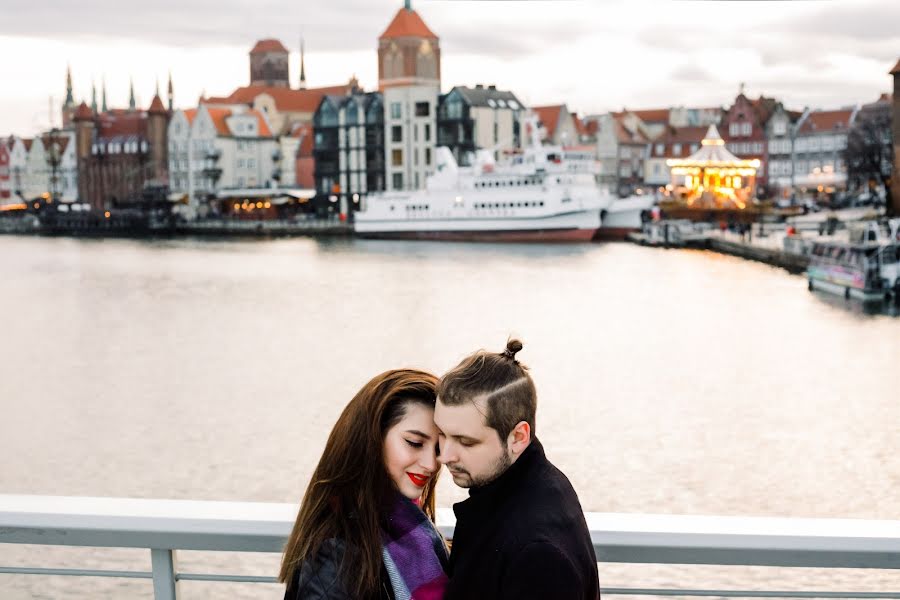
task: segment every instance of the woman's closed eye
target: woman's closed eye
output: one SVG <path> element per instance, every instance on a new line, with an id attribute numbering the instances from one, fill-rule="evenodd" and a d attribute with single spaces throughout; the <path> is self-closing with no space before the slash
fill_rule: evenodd
<path id="1" fill-rule="evenodd" d="M 409 445 L 415 448 L 421 448 L 423 447 L 423 443 L 409 440 L 405 440 Z"/>

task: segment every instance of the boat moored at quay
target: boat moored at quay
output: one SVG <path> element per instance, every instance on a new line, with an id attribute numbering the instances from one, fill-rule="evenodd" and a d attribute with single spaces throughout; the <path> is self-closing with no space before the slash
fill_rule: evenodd
<path id="1" fill-rule="evenodd" d="M 900 219 L 895 219 L 882 226 L 872 223 L 858 232 L 851 232 L 850 241 L 815 241 L 810 252 L 810 262 L 807 272 L 809 291 L 820 290 L 865 301 L 877 301 L 891 298 L 900 299 Z"/>
<path id="2" fill-rule="evenodd" d="M 427 179 L 425 190 L 386 192 L 368 195 L 362 210 L 355 215 L 354 231 L 362 237 L 524 242 L 529 241 L 591 241 L 601 225 L 601 212 L 611 205 L 613 198 L 596 185 L 596 162 L 591 152 L 566 149 L 558 146 L 543 146 L 538 137 L 537 120 L 526 120 L 526 131 L 530 131 L 530 142 L 524 150 L 501 162 L 496 162 L 491 151 L 481 150 L 475 154 L 472 166 L 459 166 L 448 148 L 438 147 L 436 153 L 436 172 Z"/>

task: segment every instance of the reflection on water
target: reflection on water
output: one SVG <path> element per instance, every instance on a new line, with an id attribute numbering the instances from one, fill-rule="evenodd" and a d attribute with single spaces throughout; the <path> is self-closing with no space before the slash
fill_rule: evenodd
<path id="1" fill-rule="evenodd" d="M 368 378 L 390 367 L 417 366 L 441 373 L 477 347 L 501 348 L 510 332 L 525 340 L 521 359 L 532 368 L 539 394 L 538 432 L 551 458 L 571 479 L 587 511 L 884 518 L 900 515 L 900 454 L 897 441 L 900 329 L 896 311 L 871 312 L 844 299 L 806 292 L 806 279 L 763 265 L 703 251 L 664 251 L 628 245 L 517 245 L 293 239 L 258 241 L 160 240 L 88 240 L 0 237 L 0 349 L 0 455 L 11 458 L 0 471 L 0 492 L 44 494 L 297 502 L 339 410 Z M 0 576 L 0 597 L 150 597 L 149 587 L 141 582 Z M 0 564 L 145 569 L 143 555 L 0 547 Z M 190 583 L 187 597 L 272 597 L 277 588 Z M 446 477 L 439 483 L 439 505 L 447 506 L 466 496 Z M 253 572 L 274 572 L 278 557 L 250 557 L 237 562 Z M 194 572 L 223 568 L 226 558 L 191 557 Z M 758 587 L 741 569 L 708 578 Z M 829 587 L 863 588 L 853 576 L 828 573 Z M 605 566 L 606 584 L 631 583 L 621 567 Z M 644 576 L 678 581 L 677 570 L 642 568 Z M 865 585 L 886 581 L 878 576 L 862 578 Z"/>

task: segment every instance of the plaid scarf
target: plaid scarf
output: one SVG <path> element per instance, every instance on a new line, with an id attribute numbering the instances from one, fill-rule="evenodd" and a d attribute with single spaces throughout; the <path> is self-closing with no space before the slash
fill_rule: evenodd
<path id="1" fill-rule="evenodd" d="M 424 512 L 409 499 L 398 494 L 382 528 L 383 538 L 382 553 L 384 565 L 389 576 L 396 600 L 439 600 L 443 598 L 448 579 L 445 572 L 448 560 L 448 556 L 444 540 Z"/>

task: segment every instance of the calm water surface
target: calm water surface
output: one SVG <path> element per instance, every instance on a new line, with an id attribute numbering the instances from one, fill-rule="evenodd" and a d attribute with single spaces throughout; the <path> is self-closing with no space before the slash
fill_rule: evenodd
<path id="1" fill-rule="evenodd" d="M 540 396 L 537 429 L 551 459 L 570 477 L 587 511 L 900 519 L 900 319 L 806 291 L 805 279 L 771 267 L 705 252 L 656 250 L 627 245 L 529 246 L 293 239 L 245 242 L 46 239 L 0 236 L 0 456 L 0 493 L 297 502 L 339 410 L 366 380 L 389 367 L 414 366 L 442 373 L 475 348 L 501 349 L 509 333 L 519 335 Z M 600 566 L 605 585 L 772 586 L 783 588 L 900 589 L 900 577 L 865 571 Z M 0 598 L 152 597 L 150 582 L 0 575 Z M 46 549 L 0 545 L 0 565 L 148 569 L 150 554 L 141 551 Z M 183 571 L 237 570 L 274 574 L 278 556 L 182 554 Z M 279 597 L 279 586 L 184 583 L 186 598 Z M 466 495 L 444 477 L 438 504 L 448 506 Z"/>

